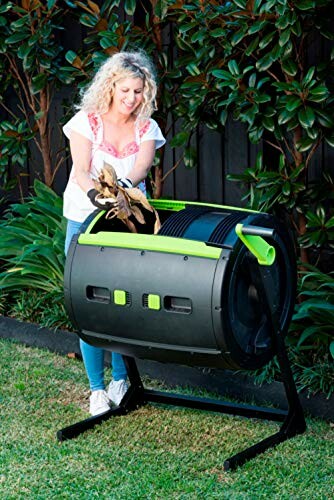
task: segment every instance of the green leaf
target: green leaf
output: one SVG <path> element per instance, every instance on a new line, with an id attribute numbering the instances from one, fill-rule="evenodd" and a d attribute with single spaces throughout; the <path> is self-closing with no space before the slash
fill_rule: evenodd
<path id="1" fill-rule="evenodd" d="M 334 359 L 334 340 L 332 341 L 331 341 L 329 349 L 330 349 L 330 352 L 333 359 Z"/>
<path id="2" fill-rule="evenodd" d="M 313 0 L 296 0 L 295 2 L 295 6 L 301 10 L 310 10 L 315 8 L 315 6 L 316 2 Z"/>
<path id="3" fill-rule="evenodd" d="M 276 114 L 276 110 L 271 106 L 267 106 L 263 112 L 263 115 L 267 117 L 271 117 L 275 115 Z"/>
<path id="4" fill-rule="evenodd" d="M 258 36 L 252 40 L 245 50 L 245 54 L 248 56 L 250 56 L 256 49 L 259 43 L 259 36 Z"/>
<path id="5" fill-rule="evenodd" d="M 324 85 L 319 85 L 316 87 L 314 87 L 310 89 L 308 98 L 311 99 L 312 99 L 315 97 L 319 96 L 325 99 L 329 96 L 329 92 L 328 88 Z M 319 102 L 321 101 L 317 101 L 315 102 Z"/>
<path id="6" fill-rule="evenodd" d="M 43 73 L 32 78 L 31 85 L 31 90 L 33 94 L 35 94 L 39 92 L 46 86 L 47 82 L 47 75 Z"/>
<path id="7" fill-rule="evenodd" d="M 281 61 L 282 70 L 288 75 L 291 76 L 295 76 L 297 73 L 298 68 L 296 63 L 291 59 L 285 59 Z"/>
<path id="8" fill-rule="evenodd" d="M 28 56 L 31 51 L 33 50 L 33 46 L 28 45 L 30 44 L 25 43 L 20 46 L 17 52 L 19 58 L 22 59 L 23 59 Z"/>
<path id="9" fill-rule="evenodd" d="M 256 62 L 256 66 L 259 71 L 266 71 L 272 65 L 274 61 L 270 53 L 268 54 L 267 54 Z"/>
<path id="10" fill-rule="evenodd" d="M 279 43 L 280 47 L 283 47 L 289 40 L 291 36 L 291 32 L 290 29 L 287 29 L 280 32 L 279 40 Z"/>
<path id="11" fill-rule="evenodd" d="M 137 4 L 136 0 L 125 0 L 124 4 L 124 8 L 125 12 L 129 15 L 133 15 L 136 9 L 136 4 Z"/>
<path id="12" fill-rule="evenodd" d="M 248 34 L 254 34 L 260 31 L 267 25 L 268 21 L 266 20 L 257 20 L 252 24 L 248 30 Z"/>
<path id="13" fill-rule="evenodd" d="M 233 34 L 230 41 L 231 41 L 231 45 L 234 46 L 238 44 L 245 36 L 246 34 L 244 29 L 242 29 Z"/>
<path id="14" fill-rule="evenodd" d="M 311 138 L 315 142 L 319 134 L 319 130 L 316 128 L 307 128 L 306 131 L 307 134 L 309 138 Z"/>
<path id="15" fill-rule="evenodd" d="M 94 15 L 86 13 L 80 16 L 80 23 L 88 27 L 93 28 L 95 27 L 97 23 L 97 19 Z"/>
<path id="16" fill-rule="evenodd" d="M 262 122 L 262 126 L 263 124 L 264 128 L 272 132 L 275 130 L 275 124 L 273 118 L 269 117 L 263 117 Z"/>
<path id="17" fill-rule="evenodd" d="M 285 168 L 285 160 L 286 162 L 284 154 L 280 154 L 279 159 L 279 172 L 283 172 Z"/>
<path id="18" fill-rule="evenodd" d="M 225 109 L 224 108 L 220 114 L 219 120 L 222 125 L 225 126 L 228 116 L 228 111 Z"/>
<path id="19" fill-rule="evenodd" d="M 326 141 L 328 145 L 334 148 L 334 138 L 333 136 L 331 137 L 325 137 L 325 141 Z"/>
<path id="20" fill-rule="evenodd" d="M 256 73 L 252 73 L 249 78 L 248 85 L 250 88 L 254 88 L 256 84 L 257 73 L 256 75 Z"/>
<path id="21" fill-rule="evenodd" d="M 29 25 L 29 17 L 30 16 L 26 15 L 24 16 L 23 16 L 17 20 L 11 23 L 10 26 L 11 30 L 15 31 L 19 29 L 24 27 L 26 24 Z"/>
<path id="22" fill-rule="evenodd" d="M 260 49 L 264 49 L 267 45 L 269 45 L 273 38 L 274 38 L 275 34 L 274 30 L 263 37 L 259 44 L 259 47 Z"/>
<path id="23" fill-rule="evenodd" d="M 219 69 L 211 71 L 214 77 L 225 80 L 231 80 L 233 79 L 232 75 L 228 71 L 220 69 Z"/>
<path id="24" fill-rule="evenodd" d="M 314 75 L 315 71 L 315 67 L 313 65 L 308 71 L 304 78 L 303 78 L 302 82 L 303 86 L 307 87 L 311 81 Z"/>
<path id="25" fill-rule="evenodd" d="M 238 76 L 240 72 L 239 69 L 238 65 L 236 60 L 231 60 L 228 62 L 228 66 L 229 70 L 233 76 Z"/>
<path id="26" fill-rule="evenodd" d="M 192 147 L 189 147 L 185 149 L 183 160 L 184 160 L 185 167 L 190 169 L 195 167 L 197 163 L 197 153 L 196 149 Z"/>
<path id="27" fill-rule="evenodd" d="M 332 115 L 322 110 L 318 109 L 316 109 L 317 120 L 318 120 L 321 125 L 327 128 L 334 128 L 334 120 Z"/>
<path id="28" fill-rule="evenodd" d="M 67 51 L 65 55 L 65 59 L 71 64 L 74 62 L 77 57 L 77 55 L 74 51 L 70 50 L 68 51 Z"/>
<path id="29" fill-rule="evenodd" d="M 17 33 L 9 37 L 4 41 L 8 44 L 12 44 L 20 42 L 29 37 L 29 33 L 25 32 L 23 33 Z"/>
<path id="30" fill-rule="evenodd" d="M 290 24 L 290 20 L 287 12 L 282 12 L 280 16 L 278 18 L 275 24 L 276 27 L 281 30 L 285 30 L 289 25 Z M 279 9 L 277 9 L 278 11 L 279 13 Z"/>
<path id="31" fill-rule="evenodd" d="M 170 144 L 171 147 L 179 147 L 184 145 L 189 139 L 189 132 L 183 131 L 178 133 L 171 139 Z"/>
<path id="32" fill-rule="evenodd" d="M 234 2 L 232 2 L 240 8 L 240 9 L 244 10 L 246 7 L 246 0 L 234 0 Z"/>
<path id="33" fill-rule="evenodd" d="M 313 126 L 315 119 L 315 114 L 312 108 L 310 107 L 305 107 L 298 112 L 298 117 L 299 121 L 303 128 L 309 128 Z"/>
<path id="34" fill-rule="evenodd" d="M 253 144 L 257 144 L 261 139 L 264 131 L 264 128 L 262 127 L 258 127 L 249 131 L 248 134 L 250 140 Z"/>
<path id="35" fill-rule="evenodd" d="M 192 43 L 197 42 L 203 42 L 205 39 L 207 35 L 207 30 L 205 29 L 201 29 L 203 30 L 198 30 L 192 35 L 190 40 L 191 40 Z"/>
<path id="36" fill-rule="evenodd" d="M 286 102 L 286 107 L 288 111 L 292 111 L 296 109 L 300 106 L 301 106 L 302 102 L 300 98 L 296 96 L 288 96 L 288 98 Z"/>
<path id="37" fill-rule="evenodd" d="M 302 345 L 305 341 L 306 340 L 313 335 L 318 333 L 319 331 L 319 327 L 317 326 L 310 326 L 312 327 L 307 327 L 302 333 L 299 338 L 297 345 L 298 346 Z M 303 319 L 309 315 L 305 314 L 304 316 L 303 312 L 300 316 L 298 316 L 298 312 L 294 317 L 293 319 L 295 320 L 299 319 Z"/>
<path id="38" fill-rule="evenodd" d="M 308 137 L 302 139 L 296 143 L 296 147 L 297 151 L 302 152 L 304 152 L 310 149 L 314 144 L 314 140 L 313 140 Z"/>
<path id="39" fill-rule="evenodd" d="M 283 109 L 282 113 L 281 111 L 278 117 L 278 121 L 279 125 L 285 124 L 294 118 L 294 113 L 285 109 Z"/>
<path id="40" fill-rule="evenodd" d="M 215 38 L 219 38 L 225 36 L 226 34 L 226 30 L 223 28 L 217 28 L 209 32 L 209 35 Z M 195 22 L 192 24 L 197 25 L 197 23 Z M 178 28 L 181 29 L 181 28 L 182 27 Z"/>
<path id="41" fill-rule="evenodd" d="M 291 192 L 291 187 L 290 182 L 287 181 L 283 184 L 282 189 L 282 193 L 286 196 L 290 196 Z"/>

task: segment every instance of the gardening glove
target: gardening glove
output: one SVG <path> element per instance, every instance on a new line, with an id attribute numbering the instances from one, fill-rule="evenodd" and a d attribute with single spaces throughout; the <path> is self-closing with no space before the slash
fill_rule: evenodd
<path id="1" fill-rule="evenodd" d="M 133 184 L 131 180 L 127 178 L 118 178 L 117 181 L 118 185 L 124 188 L 128 189 L 133 187 Z"/>
<path id="2" fill-rule="evenodd" d="M 87 195 L 93 205 L 100 209 L 105 210 L 110 210 L 114 205 L 116 200 L 114 201 L 109 200 L 111 199 L 106 198 L 102 198 L 98 197 L 99 193 L 94 187 L 87 192 Z"/>

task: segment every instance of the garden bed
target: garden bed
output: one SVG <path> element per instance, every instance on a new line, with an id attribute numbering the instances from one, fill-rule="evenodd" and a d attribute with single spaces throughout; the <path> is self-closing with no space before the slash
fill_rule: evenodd
<path id="1" fill-rule="evenodd" d="M 259 386 L 254 384 L 252 378 L 245 375 L 227 370 L 205 369 L 195 368 L 177 365 L 164 364 L 145 360 L 138 360 L 138 366 L 141 374 L 160 380 L 171 386 L 179 386 L 203 389 L 221 395 L 235 398 L 242 401 L 251 401 L 257 404 L 272 404 L 282 409 L 287 409 L 287 404 L 283 384 L 276 382 Z M 51 330 L 32 323 L 21 322 L 14 319 L 2 316 L 0 320 L 0 337 L 15 340 L 29 346 L 44 348 L 63 355 L 71 353 L 80 358 L 79 338 L 76 334 L 62 330 Z M 300 399 L 304 410 L 312 416 L 328 420 L 334 420 L 334 397 L 327 399 L 322 395 L 309 396 L 301 392 Z M 107 352 L 107 363 L 109 356 Z"/>

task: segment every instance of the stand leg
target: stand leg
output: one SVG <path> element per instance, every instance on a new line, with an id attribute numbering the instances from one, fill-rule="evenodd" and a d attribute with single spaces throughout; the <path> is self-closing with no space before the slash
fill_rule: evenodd
<path id="1" fill-rule="evenodd" d="M 259 295 L 272 331 L 272 339 L 277 355 L 288 403 L 288 412 L 281 428 L 278 432 L 271 436 L 239 453 L 231 457 L 224 462 L 224 470 L 232 470 L 243 463 L 270 448 L 296 435 L 304 432 L 306 428 L 306 424 L 304 416 L 293 377 L 284 341 L 284 335 L 280 328 L 280 324 L 278 316 L 271 301 L 270 282 L 267 278 L 268 269 L 264 266 L 260 266 L 258 273 L 254 273 L 253 278 L 258 289 Z"/>
<path id="2" fill-rule="evenodd" d="M 116 407 L 96 416 L 93 416 L 57 431 L 57 439 L 61 442 L 67 440 L 72 439 L 76 437 L 87 430 L 91 429 L 114 416 L 121 415 L 125 414 L 124 410 L 120 407 Z"/>
<path id="3" fill-rule="evenodd" d="M 289 407 L 287 415 L 279 431 L 271 436 L 235 455 L 231 457 L 224 462 L 224 470 L 233 470 L 255 456 L 280 443 L 296 435 L 304 432 L 306 428 L 306 424 L 303 412 L 293 378 L 283 339 L 280 335 L 277 339 L 278 355 L 278 359 Z"/>
<path id="4" fill-rule="evenodd" d="M 91 429 L 105 421 L 106 421 L 115 416 L 124 415 L 144 404 L 144 390 L 134 358 L 124 356 L 124 360 L 127 368 L 129 380 L 131 385 L 122 400 L 119 406 L 111 409 L 99 415 L 90 417 L 67 427 L 57 431 L 57 438 L 59 442 L 75 438 L 87 430 Z"/>

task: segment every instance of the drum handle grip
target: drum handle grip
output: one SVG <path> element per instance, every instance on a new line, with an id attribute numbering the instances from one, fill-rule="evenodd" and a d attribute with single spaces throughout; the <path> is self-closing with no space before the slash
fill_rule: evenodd
<path id="1" fill-rule="evenodd" d="M 275 248 L 267 242 L 265 238 L 273 239 L 274 231 L 273 229 L 255 226 L 245 226 L 242 224 L 237 224 L 235 228 L 236 233 L 239 238 L 250 251 L 257 259 L 260 265 L 271 265 L 275 262 L 276 253 Z"/>
<path id="2" fill-rule="evenodd" d="M 263 238 L 265 238 L 272 239 L 274 235 L 274 229 L 257 226 L 241 225 L 242 226 L 241 231 L 243 235 L 248 235 L 259 236 Z"/>

